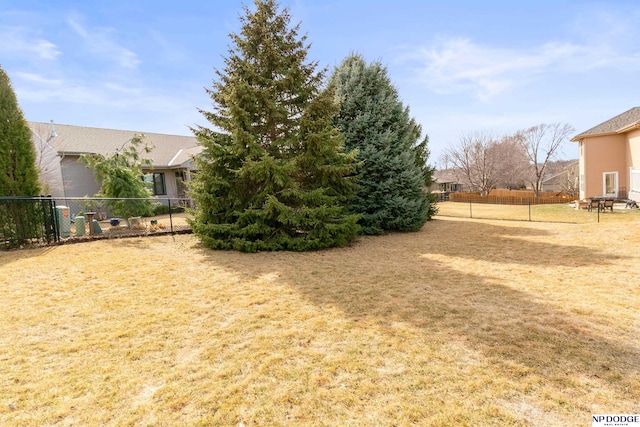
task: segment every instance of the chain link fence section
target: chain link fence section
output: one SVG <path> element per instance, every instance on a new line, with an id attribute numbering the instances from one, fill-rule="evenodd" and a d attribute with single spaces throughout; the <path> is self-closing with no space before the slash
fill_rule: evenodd
<path id="1" fill-rule="evenodd" d="M 55 198 L 57 209 L 68 209 L 70 220 L 70 229 L 59 237 L 61 243 L 71 241 L 106 238 L 113 238 L 162 234 L 168 234 L 191 233 L 191 227 L 186 220 L 191 217 L 189 210 L 192 206 L 190 199 L 155 198 L 151 199 L 80 198 Z M 117 216 L 117 207 L 127 203 L 144 207 L 140 214 L 136 214 L 135 209 L 126 211 L 133 212 L 130 216 Z"/>

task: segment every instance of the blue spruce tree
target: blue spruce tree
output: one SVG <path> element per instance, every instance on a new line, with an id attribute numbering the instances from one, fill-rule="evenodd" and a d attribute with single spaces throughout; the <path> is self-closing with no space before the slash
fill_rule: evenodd
<path id="1" fill-rule="evenodd" d="M 425 189 L 431 184 L 432 169 L 426 163 L 428 156 L 427 137 L 420 141 L 421 130 L 399 99 L 398 94 L 387 75 L 387 70 L 378 62 L 368 65 L 360 55 L 350 55 L 336 68 L 330 80 L 330 86 L 340 104 L 340 110 L 334 122 L 345 138 L 346 150 L 358 149 L 357 160 L 362 163 L 359 173 L 358 190 L 351 199 L 353 211 L 361 215 L 360 224 L 362 234 L 380 234 L 386 231 L 416 231 L 435 213 L 435 206 Z"/>

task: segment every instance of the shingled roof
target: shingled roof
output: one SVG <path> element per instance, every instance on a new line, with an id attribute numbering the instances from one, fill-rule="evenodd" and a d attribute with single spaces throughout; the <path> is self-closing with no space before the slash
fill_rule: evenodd
<path id="1" fill-rule="evenodd" d="M 433 177 L 435 183 L 459 183 L 458 175 L 459 171 L 452 169 L 444 169 L 435 171 Z"/>
<path id="2" fill-rule="evenodd" d="M 145 141 L 155 146 L 148 156 L 156 168 L 170 168 L 180 166 L 202 151 L 202 147 L 198 145 L 195 137 L 110 129 L 86 127 L 58 124 L 54 125 L 56 136 L 50 139 L 51 123 L 29 122 L 29 126 L 36 135 L 47 140 L 50 145 L 61 154 L 71 155 L 90 154 L 110 154 L 121 148 L 137 134 L 144 134 Z"/>
<path id="3" fill-rule="evenodd" d="M 594 136 L 607 135 L 626 132 L 636 126 L 640 127 L 640 107 L 635 107 L 590 129 L 577 135 L 570 140 L 573 141 L 579 141 L 585 137 Z"/>

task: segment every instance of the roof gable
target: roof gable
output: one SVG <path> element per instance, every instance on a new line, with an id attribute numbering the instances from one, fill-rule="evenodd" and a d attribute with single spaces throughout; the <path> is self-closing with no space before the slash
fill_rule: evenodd
<path id="1" fill-rule="evenodd" d="M 577 135 L 570 140 L 573 141 L 577 141 L 586 137 L 619 133 L 623 133 L 631 129 L 635 125 L 640 125 L 640 107 L 634 107 L 627 111 L 604 122 L 588 130 Z"/>
<path id="2" fill-rule="evenodd" d="M 433 179 L 435 183 L 459 183 L 458 175 L 458 171 L 454 169 L 443 169 L 435 171 L 433 175 Z"/>
<path id="3" fill-rule="evenodd" d="M 195 137 L 110 129 L 75 126 L 71 125 L 55 124 L 55 137 L 50 137 L 52 123 L 28 122 L 33 133 L 46 140 L 60 154 L 74 155 L 87 154 L 100 154 L 107 155 L 115 152 L 120 149 L 137 134 L 144 134 L 146 141 L 154 146 L 153 150 L 147 155 L 151 160 L 155 168 L 167 168 L 180 166 L 192 157 L 202 151 L 202 147 L 198 145 Z"/>
<path id="4" fill-rule="evenodd" d="M 543 180 L 543 184 L 551 184 L 562 183 L 567 181 L 567 177 L 572 176 L 577 176 L 579 172 L 579 161 L 575 160 L 576 161 L 572 161 L 559 172 L 553 175 L 548 178 Z"/>

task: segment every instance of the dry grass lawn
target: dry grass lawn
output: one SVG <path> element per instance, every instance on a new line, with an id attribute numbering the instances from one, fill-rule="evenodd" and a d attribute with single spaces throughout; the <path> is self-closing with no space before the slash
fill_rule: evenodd
<path id="1" fill-rule="evenodd" d="M 455 426 L 590 426 L 592 413 L 638 413 L 640 398 L 640 228 L 630 221 L 577 224 L 474 220 L 439 217 L 416 233 L 359 238 L 351 247 L 310 253 L 244 253 L 207 251 L 190 235 L 110 240 L 0 254 L 0 426 L 150 425 L 293 426 Z"/>
<path id="2" fill-rule="evenodd" d="M 636 221 L 640 220 L 640 209 L 625 209 L 623 204 L 616 204 L 613 211 L 608 210 L 598 215 L 598 211 L 588 211 L 584 209 L 577 210 L 566 204 L 540 205 L 499 205 L 476 203 L 471 204 L 462 202 L 439 202 L 438 207 L 439 215 L 446 216 L 468 218 L 513 220 L 579 223 L 600 223 L 613 222 Z"/>

